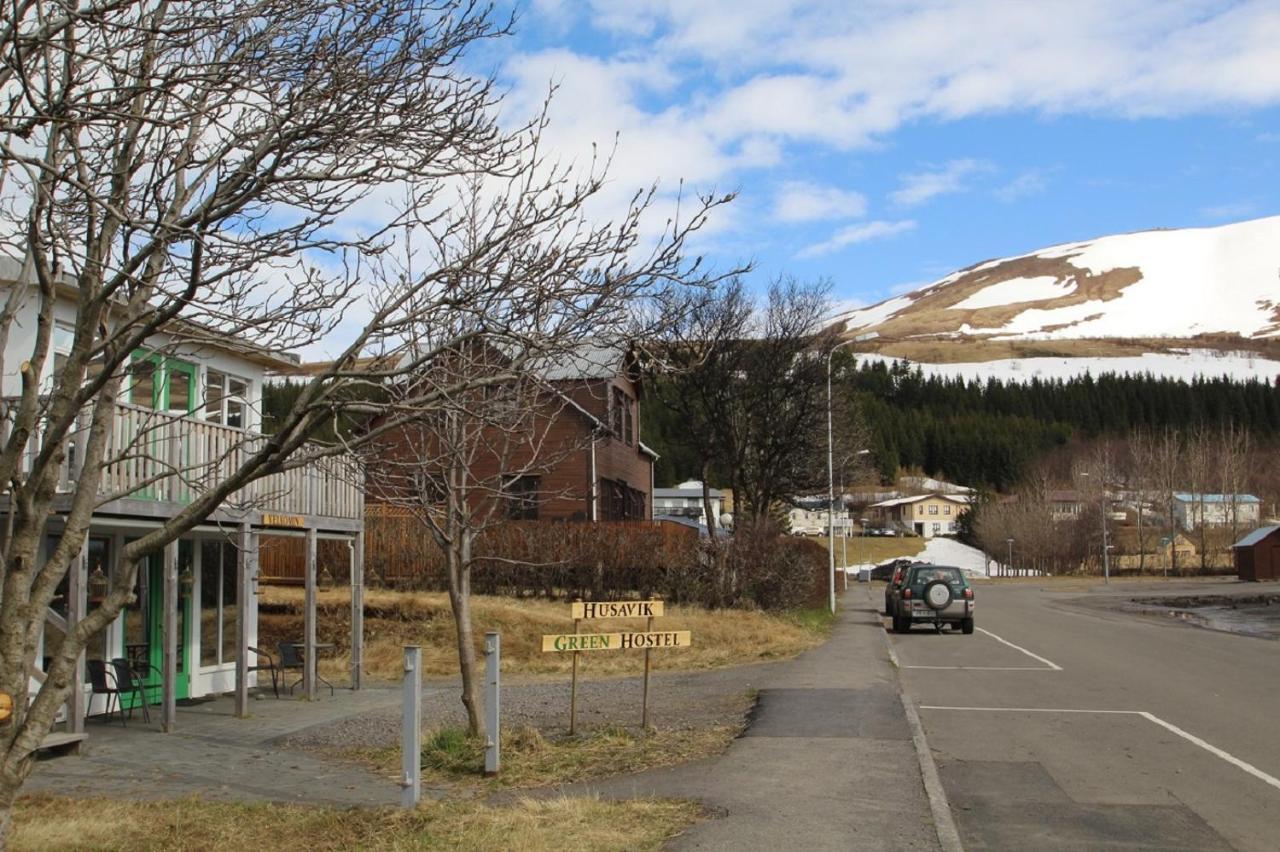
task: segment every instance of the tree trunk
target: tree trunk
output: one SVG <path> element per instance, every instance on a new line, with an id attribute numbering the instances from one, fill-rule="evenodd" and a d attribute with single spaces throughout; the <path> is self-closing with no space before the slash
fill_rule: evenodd
<path id="1" fill-rule="evenodd" d="M 21 780 L 11 778 L 7 772 L 0 770 L 0 852 L 8 849 L 8 839 L 12 824 L 12 808 L 21 787 Z"/>
<path id="2" fill-rule="evenodd" d="M 449 595 L 456 628 L 462 688 L 461 700 L 466 709 L 468 720 L 468 735 L 482 739 L 485 735 L 482 698 L 477 690 L 477 668 L 470 609 L 470 543 L 465 532 L 448 550 L 450 590 Z"/>

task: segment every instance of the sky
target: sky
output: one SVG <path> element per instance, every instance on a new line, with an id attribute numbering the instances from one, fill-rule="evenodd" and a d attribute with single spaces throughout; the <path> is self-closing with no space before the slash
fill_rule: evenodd
<path id="1" fill-rule="evenodd" d="M 759 285 L 776 275 L 831 279 L 833 297 L 842 307 L 868 304 L 923 285 L 974 262 L 1107 234 L 1160 227 L 1204 226 L 1280 214 L 1280 1 L 1174 0 L 865 0 L 838 2 L 771 0 L 527 0 L 519 6 L 516 33 L 470 58 L 493 71 L 507 91 L 503 116 L 511 123 L 531 114 L 555 84 L 545 144 L 566 162 L 587 163 L 593 144 L 615 151 L 608 187 L 597 205 L 601 216 L 618 209 L 635 189 L 657 181 L 667 204 L 679 190 L 737 192 L 739 198 L 711 222 L 692 247 L 722 269 L 752 261 Z"/>

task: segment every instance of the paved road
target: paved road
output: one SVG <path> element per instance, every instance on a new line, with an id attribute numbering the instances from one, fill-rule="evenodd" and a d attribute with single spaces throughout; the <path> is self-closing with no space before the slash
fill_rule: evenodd
<path id="1" fill-rule="evenodd" d="M 916 702 L 966 849 L 1280 849 L 1280 647 L 1274 641 L 1227 634 L 1077 604 L 1085 590 L 1053 590 L 1022 584 L 979 587 L 978 633 L 968 636 L 919 628 L 892 639 L 909 699 Z M 1160 591 L 1144 583 L 1141 594 Z"/>

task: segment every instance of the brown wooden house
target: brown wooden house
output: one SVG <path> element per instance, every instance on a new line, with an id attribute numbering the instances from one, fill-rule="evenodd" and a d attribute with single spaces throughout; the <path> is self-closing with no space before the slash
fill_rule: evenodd
<path id="1" fill-rule="evenodd" d="M 511 520 L 594 521 L 652 519 L 653 464 L 658 456 L 640 440 L 642 383 L 634 355 L 617 348 L 587 347 L 535 367 L 545 386 L 536 409 L 546 412 L 536 427 L 538 448 L 518 448 L 502 454 L 476 452 L 469 463 L 470 477 L 478 481 L 497 481 L 517 470 L 503 487 L 502 510 Z M 384 442 L 382 452 L 386 458 L 409 457 L 413 454 L 403 443 L 422 439 L 404 431 Z M 384 502 L 378 488 L 372 486 L 366 496 L 370 503 Z"/>
<path id="2" fill-rule="evenodd" d="M 1243 581 L 1273 580 L 1280 579 L 1280 524 L 1256 529 L 1233 545 L 1233 552 L 1238 578 Z"/>

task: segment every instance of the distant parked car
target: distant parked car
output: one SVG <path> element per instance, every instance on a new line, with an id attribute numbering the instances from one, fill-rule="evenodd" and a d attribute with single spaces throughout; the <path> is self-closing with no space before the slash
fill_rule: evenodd
<path id="1" fill-rule="evenodd" d="M 888 592 L 889 599 L 887 609 L 895 632 L 906 633 L 914 623 L 931 623 L 939 630 L 945 625 L 954 628 L 958 625 L 964 634 L 972 634 L 974 630 L 974 592 L 963 572 L 958 567 L 927 564 L 917 564 L 904 569 L 897 588 L 891 583 Z"/>
<path id="2" fill-rule="evenodd" d="M 887 580 L 885 592 L 885 603 L 883 614 L 887 616 L 891 615 L 891 594 L 899 588 L 905 575 L 906 569 L 912 565 L 916 564 L 915 560 L 900 558 L 882 564 L 873 569 L 873 579 L 883 579 Z M 876 576 L 877 572 L 883 572 L 880 577 Z"/>
<path id="3" fill-rule="evenodd" d="M 799 526 L 793 528 L 791 531 L 793 535 L 804 536 L 821 536 L 825 534 L 825 530 L 823 528 L 811 526 Z"/>

